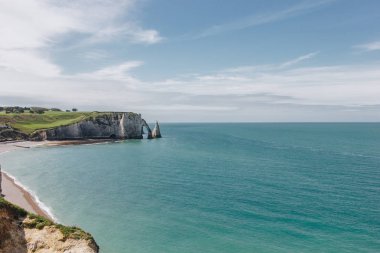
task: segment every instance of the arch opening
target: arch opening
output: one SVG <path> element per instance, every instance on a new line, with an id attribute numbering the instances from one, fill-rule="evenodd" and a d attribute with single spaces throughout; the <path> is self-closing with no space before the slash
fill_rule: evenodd
<path id="1" fill-rule="evenodd" d="M 149 137 L 150 129 L 149 129 L 145 126 L 143 125 L 141 128 L 141 134 L 144 140 L 145 139 L 149 139 Z"/>

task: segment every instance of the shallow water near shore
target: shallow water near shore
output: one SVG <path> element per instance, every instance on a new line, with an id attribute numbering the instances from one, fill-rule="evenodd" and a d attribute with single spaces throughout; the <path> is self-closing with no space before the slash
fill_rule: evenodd
<path id="1" fill-rule="evenodd" d="M 79 226 L 93 234 L 103 253 L 134 252 L 149 253 L 250 252 L 380 252 L 380 124 L 372 123 L 300 124 L 161 124 L 161 130 L 164 138 L 153 140 L 134 140 L 117 143 L 104 143 L 96 145 L 78 145 L 55 147 L 40 147 L 0 154 L 0 160 L 3 168 L 38 195 L 39 199 L 51 209 L 54 215 L 61 223 Z"/>

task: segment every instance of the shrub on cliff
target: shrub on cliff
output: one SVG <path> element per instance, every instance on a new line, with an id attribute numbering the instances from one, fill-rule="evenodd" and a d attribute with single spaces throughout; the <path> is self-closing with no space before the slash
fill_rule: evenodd
<path id="1" fill-rule="evenodd" d="M 24 113 L 24 108 L 19 106 L 14 106 L 12 107 L 3 107 L 3 110 L 5 110 L 7 114 L 12 113 Z M 0 111 L 2 111 L 1 109 Z"/>
<path id="2" fill-rule="evenodd" d="M 32 107 L 31 106 L 30 111 L 35 113 L 42 114 L 46 111 L 48 111 L 48 110 L 47 108 L 39 107 Z"/>
<path id="3" fill-rule="evenodd" d="M 5 210 L 9 212 L 16 218 L 25 217 L 28 213 L 23 209 L 9 202 L 2 197 L 0 197 L 0 210 Z"/>

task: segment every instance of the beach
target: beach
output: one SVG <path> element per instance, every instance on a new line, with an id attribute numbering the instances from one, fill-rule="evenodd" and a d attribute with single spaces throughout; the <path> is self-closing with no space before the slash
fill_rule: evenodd
<path id="1" fill-rule="evenodd" d="M 38 203 L 33 196 L 14 180 L 14 178 L 9 175 L 5 172 L 3 167 L 2 169 L 2 193 L 5 199 L 21 207 L 30 212 L 40 215 L 49 219 L 52 220 L 54 219 L 38 205 Z M 8 152 L 19 149 L 30 148 L 42 145 L 47 144 L 46 142 L 38 142 L 23 141 L 19 142 L 8 142 L 0 143 L 0 154 L 3 153 Z"/>
<path id="2" fill-rule="evenodd" d="M 13 177 L 5 172 L 6 168 L 2 167 L 2 193 L 5 199 L 21 207 L 30 212 L 40 215 L 49 219 L 53 221 L 53 217 L 46 212 L 38 203 L 34 196 L 18 183 L 17 183 Z M 91 139 L 87 140 L 78 140 L 56 141 L 16 141 L 4 142 L 0 143 L 0 154 L 20 149 L 26 149 L 35 147 L 40 146 L 53 146 L 72 145 L 87 144 L 91 144 L 114 141 L 115 140 L 103 139 Z"/>
<path id="3" fill-rule="evenodd" d="M 38 142 L 26 141 L 8 141 L 6 142 L 0 142 L 0 154 L 2 153 L 25 148 L 29 148 L 46 144 L 49 142 L 45 141 Z"/>
<path id="4" fill-rule="evenodd" d="M 3 190 L 2 194 L 3 194 L 5 199 L 23 208 L 29 212 L 37 214 L 49 219 L 52 220 L 54 219 L 51 216 L 39 206 L 37 202 L 32 195 L 15 182 L 15 180 L 6 173 L 2 173 L 2 186 Z"/>

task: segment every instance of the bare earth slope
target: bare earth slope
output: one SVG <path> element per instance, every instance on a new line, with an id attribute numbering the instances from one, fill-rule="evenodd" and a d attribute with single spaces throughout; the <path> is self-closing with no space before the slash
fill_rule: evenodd
<path id="1" fill-rule="evenodd" d="M 99 248 L 92 236 L 80 229 L 75 227 L 68 227 L 54 223 L 40 216 L 27 213 L 26 211 L 8 202 L 0 197 L 0 253 L 48 253 L 52 252 L 57 253 L 99 253 Z"/>

